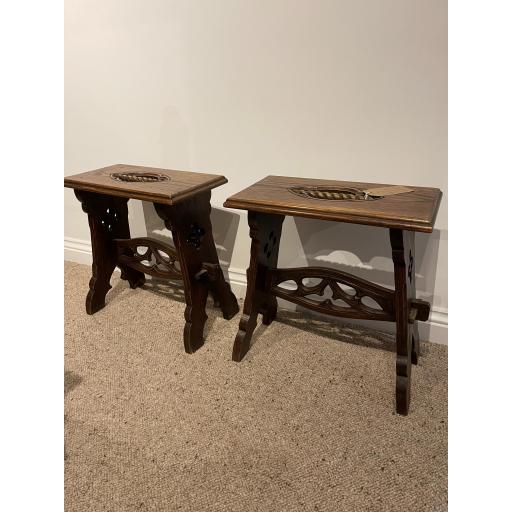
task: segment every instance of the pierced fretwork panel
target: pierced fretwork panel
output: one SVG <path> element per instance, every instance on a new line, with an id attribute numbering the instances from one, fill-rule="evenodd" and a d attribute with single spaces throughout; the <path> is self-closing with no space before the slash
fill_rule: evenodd
<path id="1" fill-rule="evenodd" d="M 394 306 L 394 291 L 338 270 L 320 267 L 303 267 L 287 269 L 269 269 L 270 289 L 271 293 L 281 298 L 325 314 L 341 317 L 390 321 L 395 321 Z M 285 281 L 292 281 L 293 285 L 282 286 Z"/>
<path id="2" fill-rule="evenodd" d="M 136 269 L 146 274 L 161 278 L 170 279 L 183 279 L 179 266 L 178 258 L 174 248 L 171 246 L 149 238 L 132 238 L 134 239 L 116 240 L 118 252 L 118 260 L 120 264 Z"/>

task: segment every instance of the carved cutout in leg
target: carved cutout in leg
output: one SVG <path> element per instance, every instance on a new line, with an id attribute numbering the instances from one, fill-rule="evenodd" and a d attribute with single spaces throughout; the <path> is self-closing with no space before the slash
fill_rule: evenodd
<path id="1" fill-rule="evenodd" d="M 184 339 L 186 353 L 192 353 L 204 344 L 203 331 L 207 317 L 205 309 L 209 288 L 213 287 L 215 291 L 214 297 L 220 304 L 225 318 L 230 318 L 238 313 L 238 305 L 236 299 L 225 280 L 219 265 L 211 228 L 210 215 L 210 191 L 195 196 L 192 200 L 187 200 L 171 206 L 159 204 L 154 205 L 157 214 L 164 220 L 166 227 L 172 231 L 173 238 L 180 264 L 186 301 Z M 209 268 L 210 272 L 205 271 L 205 266 Z"/>
<path id="2" fill-rule="evenodd" d="M 413 343 L 413 335 L 414 325 L 409 322 L 409 300 L 414 292 L 413 280 L 414 268 L 414 232 L 405 231 L 396 229 L 390 229 L 390 238 L 394 265 L 396 332 L 397 355 L 396 360 L 396 409 L 399 414 L 407 415 L 410 401 L 411 369 Z"/>
<path id="3" fill-rule="evenodd" d="M 277 308 L 277 302 L 275 297 L 269 293 L 270 283 L 267 278 L 266 271 L 269 267 L 275 267 L 277 262 L 282 223 L 285 216 L 277 215 L 272 215 L 249 211 L 248 218 L 251 240 L 251 255 L 250 266 L 247 272 L 247 288 L 242 317 L 240 321 L 239 328 L 233 347 L 232 359 L 237 362 L 241 361 L 249 349 L 252 335 L 256 326 L 258 313 L 262 313 L 264 323 L 269 325 L 275 317 Z"/>
<path id="4" fill-rule="evenodd" d="M 127 199 L 109 196 L 90 192 L 75 190 L 75 195 L 82 204 L 82 210 L 88 214 L 93 258 L 92 275 L 89 285 L 89 292 L 86 299 L 86 310 L 88 314 L 93 314 L 104 307 L 106 294 L 111 289 L 110 280 L 117 263 L 117 253 L 114 241 L 115 238 L 129 238 L 129 232 L 127 212 Z M 134 270 L 122 268 L 122 277 L 128 279 L 132 287 L 138 286 L 144 282 L 144 275 Z"/>

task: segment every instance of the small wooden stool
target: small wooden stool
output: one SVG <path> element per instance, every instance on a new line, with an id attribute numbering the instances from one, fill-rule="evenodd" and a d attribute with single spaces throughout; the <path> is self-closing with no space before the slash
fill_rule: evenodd
<path id="1" fill-rule="evenodd" d="M 221 307 L 224 318 L 230 319 L 238 313 L 239 309 L 237 301 L 223 275 L 214 243 L 210 218 L 210 205 L 211 189 L 228 182 L 223 176 L 125 165 L 115 165 L 67 177 L 63 186 L 75 189 L 75 195 L 82 204 L 82 208 L 88 215 L 93 255 L 92 276 L 86 301 L 87 314 L 93 314 L 105 306 L 105 296 L 111 287 L 110 279 L 116 266 L 121 269 L 121 278 L 128 281 L 132 289 L 144 284 L 146 274 L 160 278 L 183 280 L 186 303 L 185 316 L 184 343 L 186 352 L 191 354 L 203 344 L 203 330 L 207 317 L 205 310 L 208 291 L 212 293 L 215 303 Z M 149 238 L 130 238 L 127 203 L 129 198 L 152 202 L 157 213 L 172 234 L 175 247 Z"/>
<path id="2" fill-rule="evenodd" d="M 267 177 L 226 200 L 224 206 L 248 211 L 248 220 L 252 242 L 248 281 L 243 313 L 234 345 L 232 359 L 240 362 L 249 349 L 258 314 L 263 314 L 263 324 L 269 325 L 276 315 L 278 297 L 324 314 L 347 318 L 391 321 L 396 323 L 397 356 L 396 361 L 396 408 L 398 413 L 406 415 L 409 408 L 411 363 L 417 364 L 420 349 L 417 322 L 428 320 L 431 304 L 415 298 L 414 239 L 415 231 L 431 233 L 442 195 L 440 189 L 419 187 L 395 187 L 386 185 L 274 176 Z M 385 227 L 389 229 L 394 269 L 395 290 L 388 289 L 344 272 L 330 268 L 318 267 L 280 269 L 277 265 L 282 223 L 286 215 Z M 302 281 L 306 278 L 320 278 L 319 284 L 310 287 Z M 323 300 L 315 300 L 309 296 L 322 296 L 328 287 L 332 296 Z M 372 298 L 379 306 L 372 307 L 361 302 L 364 297 Z M 296 289 L 285 288 L 279 285 L 288 280 L 295 281 Z M 343 306 L 333 303 L 338 299 L 343 302 Z"/>

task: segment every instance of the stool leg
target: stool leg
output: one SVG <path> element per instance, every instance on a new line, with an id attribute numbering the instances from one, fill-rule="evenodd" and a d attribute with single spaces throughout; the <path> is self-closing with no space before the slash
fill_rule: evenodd
<path id="1" fill-rule="evenodd" d="M 408 259 L 407 273 L 408 285 L 407 287 L 409 300 L 416 298 L 416 290 L 415 279 L 416 275 L 415 268 L 415 232 L 408 232 L 409 255 L 405 255 Z M 415 319 L 409 326 L 411 333 L 412 339 L 411 360 L 412 364 L 417 365 L 420 354 L 420 343 L 418 327 L 418 323 Z"/>
<path id="2" fill-rule="evenodd" d="M 104 307 L 106 294 L 111 288 L 110 279 L 117 264 L 117 253 L 116 246 L 113 240 L 117 238 L 130 238 L 128 222 L 127 205 L 128 199 L 99 194 L 90 192 L 75 190 L 75 195 L 82 204 L 82 208 L 88 215 L 91 239 L 93 261 L 92 266 L 92 276 L 89 283 L 89 290 L 86 300 L 86 310 L 87 314 L 93 314 Z M 144 274 L 132 269 L 121 268 L 123 278 L 129 280 L 131 288 L 144 284 Z"/>
<path id="3" fill-rule="evenodd" d="M 211 192 L 203 196 L 198 201 L 202 202 L 201 208 L 203 212 L 201 219 L 201 224 L 204 230 L 204 237 L 200 248 L 201 260 L 216 269 L 215 275 L 211 276 L 208 282 L 209 289 L 213 297 L 215 306 L 220 306 L 224 318 L 229 320 L 238 314 L 239 310 L 239 304 L 229 285 L 226 281 L 220 266 L 217 252 L 213 236 L 210 214 L 211 212 L 210 198 Z"/>
<path id="4" fill-rule="evenodd" d="M 284 220 L 284 216 L 274 216 L 271 221 L 267 221 L 267 230 L 263 238 L 263 251 L 261 254 L 263 261 L 263 265 L 267 268 L 277 268 L 282 228 L 282 224 Z M 259 311 L 262 315 L 262 323 L 269 326 L 276 317 L 277 311 L 277 297 L 269 292 L 269 283 L 266 277 L 260 294 L 262 298 Z"/>
<path id="5" fill-rule="evenodd" d="M 180 265 L 183 280 L 186 303 L 185 316 L 184 341 L 186 353 L 192 353 L 204 344 L 203 334 L 204 326 L 207 319 L 205 309 L 209 288 L 213 288 L 214 297 L 219 302 L 225 318 L 232 318 L 238 311 L 238 304 L 236 298 L 225 280 L 220 268 L 213 238 L 210 217 L 210 199 L 211 193 L 209 191 L 171 206 L 154 203 L 155 211 L 164 221 L 167 228 L 171 230 Z M 209 264 L 217 269 L 213 281 L 208 281 L 203 274 L 205 263 Z"/>
<path id="6" fill-rule="evenodd" d="M 266 270 L 277 266 L 278 255 L 282 224 L 285 216 L 266 214 L 248 211 L 248 221 L 250 229 L 250 235 L 252 240 L 250 266 L 247 272 L 247 288 L 242 317 L 239 324 L 239 329 L 233 347 L 232 359 L 237 362 L 241 361 L 249 349 L 252 335 L 256 326 L 258 312 L 263 314 L 263 322 L 268 325 L 276 317 L 277 303 L 276 297 L 268 293 L 268 284 L 266 278 Z"/>
<path id="7" fill-rule="evenodd" d="M 414 232 L 395 229 L 390 229 L 390 237 L 394 267 L 395 293 L 396 335 L 397 352 L 396 363 L 396 409 L 399 414 L 407 415 L 410 401 L 411 369 L 411 363 L 413 359 L 417 359 L 419 351 L 419 343 L 417 326 L 409 321 L 409 299 L 414 298 L 415 291 L 414 284 Z M 413 347 L 413 337 L 415 341 Z"/>

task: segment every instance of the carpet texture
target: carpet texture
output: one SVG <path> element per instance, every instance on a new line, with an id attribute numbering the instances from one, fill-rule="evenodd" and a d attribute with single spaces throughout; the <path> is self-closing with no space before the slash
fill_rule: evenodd
<path id="1" fill-rule="evenodd" d="M 281 310 L 272 326 L 256 328 L 252 348 L 242 363 L 231 362 L 231 351 L 240 316 L 227 322 L 209 302 L 206 344 L 192 356 L 184 353 L 182 340 L 184 304 L 180 288 L 152 282 L 134 291 L 114 273 L 106 308 L 92 316 L 86 316 L 84 302 L 91 270 L 89 266 L 65 263 L 65 503 L 67 512 L 134 511 L 220 511 L 224 512 L 283 511 L 443 511 L 447 509 L 447 347 L 423 342 L 420 364 L 414 367 L 410 413 L 406 418 L 394 414 L 394 345 L 387 336 L 367 330 L 328 323 Z"/>

